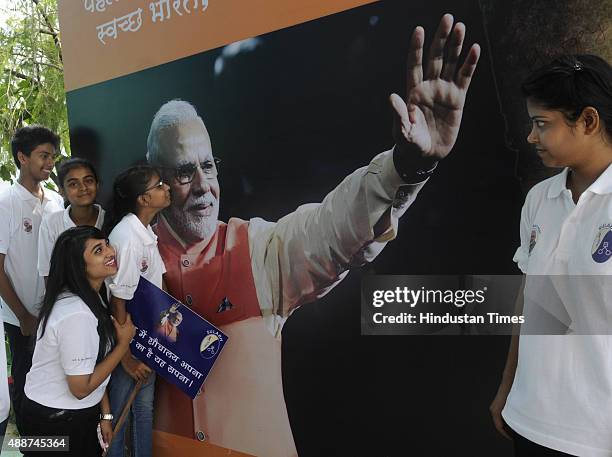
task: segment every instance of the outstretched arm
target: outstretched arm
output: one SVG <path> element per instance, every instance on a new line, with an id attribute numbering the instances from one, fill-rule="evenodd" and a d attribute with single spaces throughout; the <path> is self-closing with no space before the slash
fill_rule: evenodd
<path id="1" fill-rule="evenodd" d="M 448 155 L 457 138 L 466 95 L 480 52 L 478 45 L 473 45 L 461 67 L 456 70 L 465 34 L 465 25 L 457 24 L 453 29 L 453 16 L 444 15 L 437 30 L 424 73 L 422 62 L 424 31 L 420 26 L 414 30 L 409 53 L 407 103 L 394 93 L 390 98 L 395 112 L 394 129 L 395 148 L 379 155 L 367 166 L 352 173 L 319 204 L 304 206 L 273 224 L 258 220 L 251 220 L 249 231 L 252 266 L 263 316 L 270 317 L 269 329 L 276 334 L 284 318 L 296 307 L 324 295 L 342 279 L 350 266 L 370 261 L 379 253 L 387 242 L 396 236 L 398 219 L 413 201 L 437 161 Z"/>

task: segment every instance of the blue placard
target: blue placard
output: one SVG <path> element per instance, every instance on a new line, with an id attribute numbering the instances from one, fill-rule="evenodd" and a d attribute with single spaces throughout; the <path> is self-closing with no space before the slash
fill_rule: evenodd
<path id="1" fill-rule="evenodd" d="M 127 309 L 137 330 L 130 347 L 133 354 L 170 383 L 174 384 L 192 398 L 196 396 L 224 346 L 228 337 L 214 326 L 170 295 L 141 277 L 133 298 L 127 302 Z"/>

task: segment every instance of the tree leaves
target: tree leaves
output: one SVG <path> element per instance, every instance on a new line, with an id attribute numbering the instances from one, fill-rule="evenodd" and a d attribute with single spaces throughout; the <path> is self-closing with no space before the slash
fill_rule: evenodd
<path id="1" fill-rule="evenodd" d="M 10 148 L 10 140 L 14 131 L 24 125 L 36 123 L 44 125 L 58 133 L 62 139 L 61 152 L 63 156 L 70 155 L 68 126 L 63 77 L 63 69 L 56 0 L 13 0 L 5 12 L 8 16 L 6 23 L 0 25 L 0 65 L 2 69 L 0 73 L 0 180 L 12 180 L 17 172 Z"/>

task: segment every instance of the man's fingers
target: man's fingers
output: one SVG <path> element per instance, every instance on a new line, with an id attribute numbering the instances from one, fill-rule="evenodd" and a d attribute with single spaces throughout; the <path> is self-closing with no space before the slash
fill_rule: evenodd
<path id="1" fill-rule="evenodd" d="M 444 52 L 446 41 L 451 31 L 454 19 L 452 15 L 447 13 L 442 18 L 434 36 L 429 52 L 427 65 L 425 75 L 425 79 L 437 79 L 440 75 L 443 66 L 444 56 Z"/>
<path id="2" fill-rule="evenodd" d="M 423 79 L 423 71 L 422 62 L 424 39 L 424 29 L 417 25 L 412 35 L 407 62 L 407 93 L 409 93 L 411 89 L 421 83 Z"/>
<path id="3" fill-rule="evenodd" d="M 392 94 L 390 97 L 390 101 L 394 111 L 393 133 L 396 141 L 401 141 L 398 139 L 402 137 L 406 138 L 412 128 L 412 126 L 416 120 L 416 108 L 414 105 L 408 106 L 406 104 L 397 94 Z M 410 110 L 414 111 L 411 114 Z"/>
<path id="4" fill-rule="evenodd" d="M 408 119 L 411 126 L 417 122 L 417 109 L 416 105 L 412 104 L 408 104 Z"/>
<path id="5" fill-rule="evenodd" d="M 400 96 L 394 93 L 392 93 L 389 99 L 395 113 L 395 114 L 399 119 L 400 123 L 404 123 L 409 122 L 409 118 L 408 109 L 406 104 Z"/>
<path id="6" fill-rule="evenodd" d="M 457 63 L 462 50 L 466 29 L 463 23 L 460 22 L 455 25 L 451 34 L 450 40 L 447 46 L 446 55 L 441 75 L 442 79 L 449 81 L 454 79 Z"/>
<path id="7" fill-rule="evenodd" d="M 459 70 L 457 75 L 456 80 L 457 85 L 460 89 L 467 90 L 470 84 L 473 75 L 476 69 L 477 65 L 480 55 L 481 50 L 479 44 L 473 44 L 468 53 L 466 57 L 465 61 Z"/>

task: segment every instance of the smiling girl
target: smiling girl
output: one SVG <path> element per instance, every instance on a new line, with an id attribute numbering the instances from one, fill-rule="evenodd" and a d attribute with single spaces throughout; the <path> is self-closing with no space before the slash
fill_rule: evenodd
<path id="1" fill-rule="evenodd" d="M 96 426 L 100 420 L 104 440 L 108 443 L 111 437 L 110 408 L 105 389 L 112 371 L 120 362 L 124 354 L 129 351 L 129 344 L 136 331 L 128 315 L 122 326 L 113 320 L 99 292 L 105 278 L 116 273 L 115 252 L 101 232 L 94 227 L 84 226 L 71 228 L 60 235 L 53 250 L 47 288 L 40 316 L 32 367 L 27 375 L 22 413 L 27 419 L 24 424 L 23 436 L 69 436 L 69 451 L 61 455 L 85 457 L 101 456 L 102 451 L 96 434 Z M 24 454 L 41 457 L 58 454 L 55 452 L 35 452 Z"/>
<path id="2" fill-rule="evenodd" d="M 49 274 L 50 257 L 55 243 L 60 234 L 69 228 L 77 226 L 88 225 L 101 229 L 104 221 L 105 210 L 99 205 L 95 204 L 99 183 L 96 171 L 92 164 L 87 160 L 80 158 L 71 158 L 60 166 L 58 172 L 58 180 L 61 193 L 69 204 L 64 211 L 52 213 L 45 216 L 42 221 L 39 234 L 38 267 L 39 275 L 46 278 Z"/>

